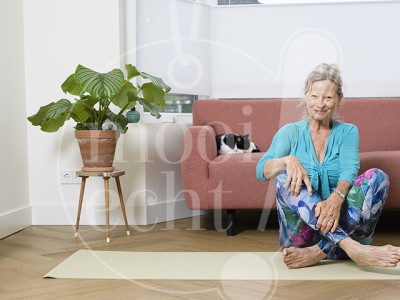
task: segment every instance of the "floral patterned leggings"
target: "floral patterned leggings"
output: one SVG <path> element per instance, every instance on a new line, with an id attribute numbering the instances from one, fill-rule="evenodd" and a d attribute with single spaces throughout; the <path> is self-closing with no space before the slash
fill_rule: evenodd
<path id="1" fill-rule="evenodd" d="M 372 240 L 373 234 L 388 195 L 389 185 L 389 179 L 385 172 L 375 168 L 365 172 L 358 177 L 351 188 L 341 208 L 339 223 L 335 232 L 324 234 L 316 227 L 317 220 L 315 216 L 315 208 L 318 202 L 323 201 L 315 191 L 310 197 L 304 184 L 301 188 L 300 194 L 296 197 L 291 195 L 289 190 L 285 188 L 285 184 L 287 176 L 285 172 L 277 176 L 276 181 L 276 193 L 279 224 L 279 238 L 281 247 L 286 248 L 291 246 L 300 247 L 308 247 L 317 244 L 322 251 L 327 254 L 327 259 L 347 259 L 348 255 L 336 244 L 342 239 L 349 237 L 363 244 L 370 244 Z"/>

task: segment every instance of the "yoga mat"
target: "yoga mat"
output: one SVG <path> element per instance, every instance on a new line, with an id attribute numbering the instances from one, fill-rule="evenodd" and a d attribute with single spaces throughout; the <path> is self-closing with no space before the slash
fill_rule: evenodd
<path id="1" fill-rule="evenodd" d="M 312 267 L 296 269 L 288 269 L 282 260 L 282 252 L 136 252 L 79 250 L 64 261 L 44 276 L 46 278 L 106 279 L 168 280 L 385 280 L 389 279 L 400 280 L 400 266 L 393 268 L 367 267 L 360 267 L 351 261 L 340 261 L 324 260 Z"/>

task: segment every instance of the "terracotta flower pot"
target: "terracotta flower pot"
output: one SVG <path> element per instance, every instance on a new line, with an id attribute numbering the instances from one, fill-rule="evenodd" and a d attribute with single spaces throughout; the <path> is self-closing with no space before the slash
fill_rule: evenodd
<path id="1" fill-rule="evenodd" d="M 81 153 L 83 164 L 82 171 L 104 172 L 109 172 L 114 170 L 113 163 L 117 142 L 120 135 L 120 131 L 104 130 L 75 130 L 75 137 L 77 138 Z"/>

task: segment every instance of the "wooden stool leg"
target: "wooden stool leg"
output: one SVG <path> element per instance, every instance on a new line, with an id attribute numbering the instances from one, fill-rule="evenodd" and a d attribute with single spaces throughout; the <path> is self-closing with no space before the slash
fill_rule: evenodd
<path id="1" fill-rule="evenodd" d="M 75 236 L 76 237 L 78 236 L 78 232 L 80 219 L 81 211 L 83 200 L 84 192 L 85 188 L 85 184 L 87 177 L 84 177 L 83 175 L 82 179 L 80 191 L 80 195 L 79 199 L 78 210 L 76 223 Z"/>
<path id="2" fill-rule="evenodd" d="M 120 183 L 119 177 L 115 177 L 115 179 L 118 191 L 120 202 L 121 207 L 125 224 L 126 231 L 128 236 L 130 235 L 130 232 L 127 220 L 125 207 L 123 197 L 122 191 Z"/>
<path id="3" fill-rule="evenodd" d="M 107 243 L 110 243 L 110 239 L 109 222 L 109 177 L 104 177 L 105 196 L 106 215 L 106 237 Z"/>

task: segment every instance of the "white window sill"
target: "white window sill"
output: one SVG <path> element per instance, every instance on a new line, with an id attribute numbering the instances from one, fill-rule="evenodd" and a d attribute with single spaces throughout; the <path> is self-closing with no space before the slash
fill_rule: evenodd
<path id="1" fill-rule="evenodd" d="M 154 117 L 149 113 L 141 113 L 141 117 L 140 122 L 147 123 L 168 123 L 187 124 L 191 124 L 192 122 L 192 114 L 190 113 L 161 113 L 161 118 L 157 119 Z"/>
<path id="2" fill-rule="evenodd" d="M 343 4 L 366 3 L 399 3 L 399 0 L 263 0 L 266 1 L 262 4 L 248 4 L 226 5 L 212 5 L 212 7 L 222 8 L 245 7 L 252 7 L 269 6 L 292 5 L 305 5 L 328 4 Z"/>

